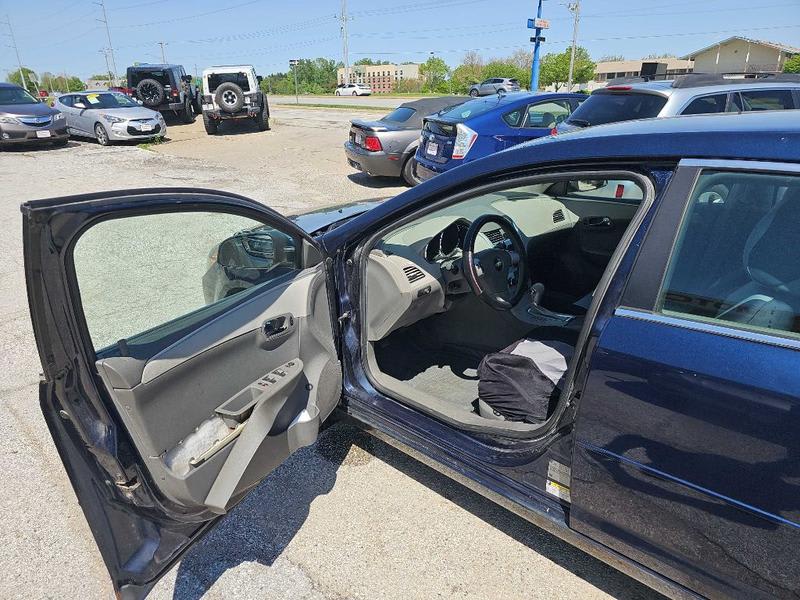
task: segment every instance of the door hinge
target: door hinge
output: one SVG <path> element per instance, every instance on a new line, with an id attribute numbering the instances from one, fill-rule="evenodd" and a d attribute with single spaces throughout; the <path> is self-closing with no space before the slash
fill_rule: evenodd
<path id="1" fill-rule="evenodd" d="M 351 316 L 351 312 L 350 311 L 346 311 L 339 316 L 338 320 L 339 326 L 343 326 L 346 321 L 350 320 Z"/>

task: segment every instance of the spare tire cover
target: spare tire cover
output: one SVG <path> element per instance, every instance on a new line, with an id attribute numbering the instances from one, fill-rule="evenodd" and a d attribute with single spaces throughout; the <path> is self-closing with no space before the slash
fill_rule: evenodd
<path id="1" fill-rule="evenodd" d="M 244 104 L 244 93 L 241 87 L 231 82 L 227 82 L 220 85 L 215 92 L 215 100 L 220 109 L 226 112 L 232 113 L 241 110 Z"/>
<path id="2" fill-rule="evenodd" d="M 137 95 L 144 105 L 152 107 L 160 105 L 165 100 L 165 92 L 164 87 L 159 81 L 149 78 L 141 80 L 136 87 Z"/>

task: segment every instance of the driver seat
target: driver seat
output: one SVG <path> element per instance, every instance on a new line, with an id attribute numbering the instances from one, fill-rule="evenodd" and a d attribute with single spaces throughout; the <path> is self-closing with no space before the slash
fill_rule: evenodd
<path id="1" fill-rule="evenodd" d="M 485 356 L 478 367 L 479 384 L 478 412 L 484 418 L 539 424 L 545 422 L 557 404 L 567 370 L 577 344 L 579 330 L 562 327 L 540 327 L 535 329 L 525 338 L 514 343 L 502 350 Z"/>

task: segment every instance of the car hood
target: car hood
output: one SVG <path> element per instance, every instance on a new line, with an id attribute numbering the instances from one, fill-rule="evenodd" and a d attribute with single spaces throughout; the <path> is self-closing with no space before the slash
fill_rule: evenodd
<path id="1" fill-rule="evenodd" d="M 132 107 L 132 108 L 98 109 L 88 109 L 100 114 L 104 114 L 117 117 L 128 120 L 143 119 L 151 119 L 156 118 L 158 113 L 145 107 Z"/>
<path id="2" fill-rule="evenodd" d="M 50 116 L 57 113 L 58 111 L 43 103 L 33 103 L 31 104 L 5 105 L 0 105 L 0 114 L 16 116 Z"/>
<path id="3" fill-rule="evenodd" d="M 364 213 L 373 208 L 383 203 L 385 199 L 378 200 L 364 201 L 338 206 L 327 207 L 299 215 L 289 216 L 288 218 L 305 231 L 313 235 L 320 234 L 337 226 L 349 219 Z"/>

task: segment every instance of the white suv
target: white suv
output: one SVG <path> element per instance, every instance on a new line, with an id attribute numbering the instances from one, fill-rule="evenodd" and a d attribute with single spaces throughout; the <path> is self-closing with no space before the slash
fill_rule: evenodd
<path id="1" fill-rule="evenodd" d="M 260 89 L 261 77 L 257 75 L 252 65 L 211 66 L 202 72 L 202 107 L 204 126 L 209 136 L 216 133 L 222 120 L 251 118 L 261 132 L 269 129 L 269 107 L 266 94 Z"/>
<path id="2" fill-rule="evenodd" d="M 348 84 L 342 84 L 338 85 L 335 91 L 335 96 L 354 96 L 371 95 L 372 93 L 371 87 L 368 85 L 356 83 L 350 83 Z"/>

